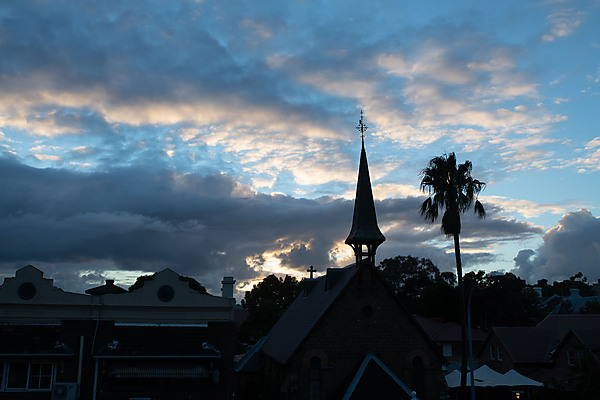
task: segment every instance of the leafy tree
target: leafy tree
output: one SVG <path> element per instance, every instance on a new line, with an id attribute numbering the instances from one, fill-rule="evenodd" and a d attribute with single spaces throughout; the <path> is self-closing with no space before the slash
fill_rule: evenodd
<path id="1" fill-rule="evenodd" d="M 464 275 L 465 288 L 472 294 L 471 314 L 473 326 L 478 326 L 486 330 L 494 326 L 534 326 L 542 317 L 540 299 L 533 289 L 527 285 L 526 281 L 511 273 L 507 273 L 500 275 L 486 275 L 482 270 L 477 273 L 471 272 Z"/>
<path id="2" fill-rule="evenodd" d="M 412 313 L 430 317 L 435 316 L 447 320 L 458 320 L 458 315 L 455 311 L 455 307 L 444 307 L 453 302 L 449 299 L 457 300 L 455 285 L 455 275 L 451 272 L 441 272 L 430 259 L 408 256 L 396 256 L 396 257 L 382 260 L 378 267 L 386 281 L 390 284 L 403 303 Z"/>
<path id="3" fill-rule="evenodd" d="M 596 299 L 587 302 L 578 312 L 578 314 L 600 314 L 600 302 Z"/>
<path id="4" fill-rule="evenodd" d="M 542 293 L 544 297 L 550 297 L 555 294 L 562 296 L 570 296 L 570 289 L 578 289 L 581 296 L 593 296 L 595 293 L 593 287 L 587 283 L 587 278 L 580 272 L 579 272 L 568 279 L 560 282 L 555 281 L 552 285 L 548 285 L 546 280 L 546 285 L 543 285 L 543 280 L 538 281 L 538 285 L 542 288 Z"/>
<path id="5" fill-rule="evenodd" d="M 301 292 L 304 286 L 304 281 L 299 281 L 294 277 L 287 275 L 283 278 L 279 278 L 274 275 L 269 275 L 256 285 L 254 285 L 252 290 L 246 292 L 241 305 L 250 313 L 240 327 L 238 334 L 242 340 L 257 340 L 266 334 Z"/>
<path id="6" fill-rule="evenodd" d="M 187 283 L 191 289 L 196 291 L 201 294 L 207 294 L 206 288 L 198 282 L 198 281 L 191 277 L 179 276 L 179 280 Z M 140 289 L 144 286 L 146 282 L 151 281 L 155 279 L 155 274 L 147 275 L 139 276 L 136 281 L 133 285 L 129 287 L 128 291 L 131 292 Z"/>
<path id="7" fill-rule="evenodd" d="M 451 153 L 435 157 L 429 161 L 428 167 L 422 170 L 421 174 L 422 178 L 420 185 L 421 190 L 428 192 L 429 196 L 422 204 L 420 208 L 420 214 L 428 221 L 432 223 L 438 219 L 440 210 L 444 210 L 441 221 L 441 231 L 448 236 L 452 236 L 454 240 L 455 257 L 457 272 L 459 296 L 459 308 L 461 319 L 461 357 L 462 361 L 461 376 L 461 398 L 466 399 L 468 394 L 466 385 L 467 365 L 466 324 L 465 295 L 462 272 L 462 266 L 459 237 L 461 232 L 461 225 L 460 214 L 465 212 L 473 205 L 476 216 L 482 219 L 485 215 L 484 207 L 477 198 L 478 193 L 485 187 L 485 183 L 471 177 L 472 165 L 470 161 L 457 165 L 455 154 Z"/>

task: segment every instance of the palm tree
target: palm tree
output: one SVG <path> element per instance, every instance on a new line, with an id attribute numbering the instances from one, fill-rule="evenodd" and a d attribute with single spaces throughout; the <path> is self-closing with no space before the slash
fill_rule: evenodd
<path id="1" fill-rule="evenodd" d="M 466 389 L 467 362 L 465 292 L 463 282 L 459 237 L 461 230 L 460 214 L 465 212 L 474 204 L 474 210 L 477 217 L 481 218 L 485 217 L 485 211 L 483 206 L 476 197 L 486 184 L 471 177 L 472 164 L 469 160 L 457 166 L 455 154 L 451 153 L 432 158 L 427 168 L 423 169 L 421 173 L 422 179 L 420 185 L 420 190 L 428 192 L 429 196 L 422 204 L 420 208 L 420 213 L 430 224 L 437 220 L 440 210 L 444 210 L 441 222 L 441 230 L 448 237 L 452 236 L 454 240 L 455 256 L 457 272 L 459 296 L 460 300 L 459 307 L 461 322 L 461 376 L 460 399 L 467 399 L 468 393 Z"/>

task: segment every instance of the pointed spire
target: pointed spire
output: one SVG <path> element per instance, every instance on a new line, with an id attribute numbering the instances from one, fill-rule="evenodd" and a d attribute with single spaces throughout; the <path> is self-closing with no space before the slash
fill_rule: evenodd
<path id="1" fill-rule="evenodd" d="M 362 144 L 356 193 L 354 207 L 353 221 L 351 230 L 345 242 L 352 247 L 355 253 L 357 267 L 361 264 L 364 255 L 374 266 L 376 248 L 386 239 L 379 229 L 377 222 L 373 197 L 366 154 L 364 143 L 364 132 L 369 128 L 364 124 L 362 111 L 357 130 L 361 131 L 361 138 Z M 366 251 L 362 248 L 366 245 Z"/>

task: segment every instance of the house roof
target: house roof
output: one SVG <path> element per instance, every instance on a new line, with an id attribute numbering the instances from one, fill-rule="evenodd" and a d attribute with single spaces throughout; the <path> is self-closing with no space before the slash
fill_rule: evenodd
<path id="1" fill-rule="evenodd" d="M 350 281 L 359 269 L 354 264 L 343 268 L 328 268 L 326 275 L 313 279 L 306 279 L 304 291 L 296 299 L 268 333 L 268 338 L 262 347 L 263 353 L 280 363 L 285 364 L 297 348 Z"/>
<path id="2" fill-rule="evenodd" d="M 259 372 L 261 368 L 262 362 L 262 355 L 260 351 L 267 339 L 267 336 L 263 336 L 239 361 L 236 366 L 235 369 L 236 372 Z"/>
<path id="3" fill-rule="evenodd" d="M 548 328 L 528 327 L 493 327 L 492 331 L 498 338 L 511 359 L 516 363 L 537 363 L 549 361 L 550 352 L 553 350 L 555 333 L 553 329 Z"/>
<path id="4" fill-rule="evenodd" d="M 127 290 L 114 284 L 114 280 L 110 279 L 105 281 L 107 282 L 103 285 L 85 290 L 85 293 L 92 295 L 97 295 L 116 294 L 127 293 Z"/>
<path id="5" fill-rule="evenodd" d="M 436 318 L 428 318 L 420 316 L 415 316 L 416 320 L 427 333 L 434 342 L 457 342 L 461 341 L 461 329 L 460 324 L 451 321 L 447 322 L 443 322 Z M 472 341 L 477 342 L 483 342 L 487 336 L 487 333 L 475 329 L 471 329 Z"/>
<path id="6" fill-rule="evenodd" d="M 600 329 L 600 315 L 594 314 L 550 314 L 536 326 L 539 328 L 549 328 L 555 330 L 555 345 L 564 338 L 570 330 L 587 329 Z"/>
<path id="7" fill-rule="evenodd" d="M 572 331 L 575 336 L 585 345 L 590 348 L 597 350 L 595 351 L 600 351 L 600 329 L 576 329 Z"/>

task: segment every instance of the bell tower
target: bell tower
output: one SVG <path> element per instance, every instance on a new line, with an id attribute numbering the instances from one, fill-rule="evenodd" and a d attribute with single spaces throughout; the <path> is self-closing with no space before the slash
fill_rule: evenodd
<path id="1" fill-rule="evenodd" d="M 366 154 L 364 142 L 365 132 L 368 128 L 364 122 L 363 112 L 361 110 L 361 116 L 356 128 L 361 134 L 361 142 L 362 144 L 354 208 L 352 227 L 345 243 L 351 246 L 355 254 L 357 268 L 365 261 L 375 264 L 375 255 L 377 247 L 385 241 L 385 237 L 381 232 L 378 227 L 373 197 Z"/>

